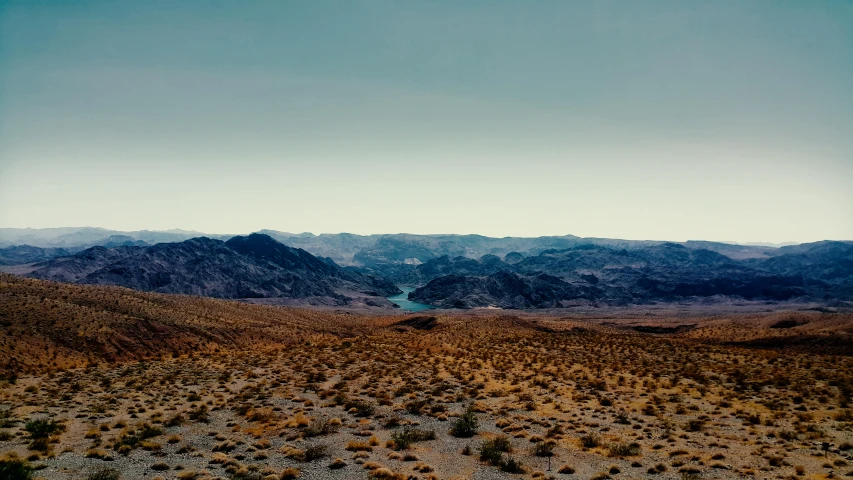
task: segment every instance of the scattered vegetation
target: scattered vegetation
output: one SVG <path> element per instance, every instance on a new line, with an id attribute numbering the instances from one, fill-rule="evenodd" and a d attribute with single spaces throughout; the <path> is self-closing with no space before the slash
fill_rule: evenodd
<path id="1" fill-rule="evenodd" d="M 449 433 L 455 437 L 464 438 L 468 438 L 472 437 L 477 433 L 478 421 L 472 405 L 468 405 L 465 409 L 464 413 L 455 421 Z"/>
<path id="2" fill-rule="evenodd" d="M 0 361 L 4 362 L 0 409 L 0 478 L 31 479 L 39 468 L 62 468 L 73 460 L 87 466 L 74 478 L 113 479 L 101 465 L 141 459 L 151 476 L 199 480 L 215 476 L 232 479 L 308 478 L 317 471 L 344 469 L 336 475 L 382 478 L 450 478 L 463 476 L 479 463 L 512 475 L 527 472 L 531 477 L 626 478 L 806 478 L 818 471 L 841 477 L 851 469 L 849 456 L 853 446 L 853 356 L 775 347 L 746 348 L 743 343 L 767 336 L 792 339 L 803 331 L 852 322 L 842 313 L 770 313 L 703 323 L 679 334 L 648 334 L 585 320 L 490 312 L 436 317 L 430 330 L 395 327 L 408 316 L 362 317 L 328 311 L 292 309 L 142 293 L 104 287 L 49 284 L 0 276 L 0 318 L 20 318 L 20 323 L 0 329 Z M 798 327 L 771 328 L 775 321 L 797 318 Z"/>
<path id="3" fill-rule="evenodd" d="M 29 480 L 32 478 L 34 470 L 25 460 L 13 457 L 13 458 L 0 459 L 0 478 L 7 480 Z"/>

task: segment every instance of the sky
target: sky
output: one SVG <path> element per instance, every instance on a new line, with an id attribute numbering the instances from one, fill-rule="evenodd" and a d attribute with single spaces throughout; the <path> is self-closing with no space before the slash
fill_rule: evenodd
<path id="1" fill-rule="evenodd" d="M 1 0 L 0 5 L 0 227 L 96 226 L 120 230 L 181 228 L 211 233 L 243 233 L 262 229 L 322 233 L 475 233 L 492 236 L 573 235 L 634 239 L 776 242 L 853 239 L 853 2 L 845 0 L 583 1 L 359 1 L 86 1 Z"/>

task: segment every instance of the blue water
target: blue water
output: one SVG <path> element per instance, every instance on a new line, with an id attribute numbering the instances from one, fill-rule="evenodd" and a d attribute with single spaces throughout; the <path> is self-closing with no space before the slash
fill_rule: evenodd
<path id="1" fill-rule="evenodd" d="M 387 299 L 398 305 L 403 310 L 414 312 L 426 310 L 434 308 L 433 306 L 411 301 L 407 298 L 408 294 L 416 288 L 409 287 L 398 287 L 404 292 L 401 294 L 387 297 Z"/>

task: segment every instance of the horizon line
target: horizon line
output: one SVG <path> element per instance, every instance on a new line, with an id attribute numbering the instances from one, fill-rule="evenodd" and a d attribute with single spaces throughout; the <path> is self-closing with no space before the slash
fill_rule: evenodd
<path id="1" fill-rule="evenodd" d="M 392 233 L 388 232 L 374 233 L 330 232 L 313 233 L 309 231 L 297 232 L 264 228 L 242 233 L 222 233 L 181 228 L 151 229 L 147 228 L 137 229 L 119 229 L 87 225 L 85 226 L 29 227 L 13 227 L 1 226 L 0 230 L 31 230 L 86 229 L 103 230 L 109 232 L 129 233 L 138 232 L 169 233 L 181 232 L 191 234 L 225 236 L 233 236 L 246 235 L 268 231 L 282 234 L 297 235 L 309 235 L 317 237 L 324 235 L 351 235 L 364 237 L 392 235 L 437 236 L 477 236 L 494 239 L 515 238 L 521 238 L 532 239 L 550 237 L 560 238 L 573 237 L 580 239 L 595 239 L 618 240 L 638 242 L 671 242 L 675 243 L 698 242 L 708 242 L 748 246 L 764 246 L 777 247 L 831 241 L 849 242 L 853 240 L 849 239 L 833 239 L 829 238 L 807 241 L 801 241 L 791 240 L 778 242 L 770 241 L 746 241 L 724 240 L 692 239 L 681 240 L 665 239 L 633 238 L 597 236 L 584 236 L 567 233 L 563 234 L 527 235 L 511 235 L 495 236 L 478 233 L 423 233 L 401 232 Z"/>

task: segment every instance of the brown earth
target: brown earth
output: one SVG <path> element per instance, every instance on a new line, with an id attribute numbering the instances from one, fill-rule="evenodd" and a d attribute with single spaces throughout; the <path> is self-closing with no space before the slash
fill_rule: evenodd
<path id="1" fill-rule="evenodd" d="M 113 469 L 123 478 L 229 478 L 233 479 L 330 478 L 761 478 L 831 478 L 853 472 L 853 357 L 850 349 L 853 321 L 851 314 L 802 309 L 729 311 L 614 310 L 595 314 L 555 312 L 545 315 L 499 311 L 382 316 L 255 305 L 193 297 L 141 293 L 121 288 L 69 285 L 4 276 L 0 277 L 0 358 L 6 379 L 0 382 L 0 453 L 38 468 L 34 475 L 50 479 L 91 478 L 102 469 Z M 475 436 L 459 438 L 450 432 L 468 405 L 478 422 Z M 26 428 L 39 418 L 57 422 L 60 427 L 41 442 Z M 506 438 L 508 452 L 480 456 L 495 438 Z M 522 463 L 521 473 L 513 474 L 509 457 Z"/>

